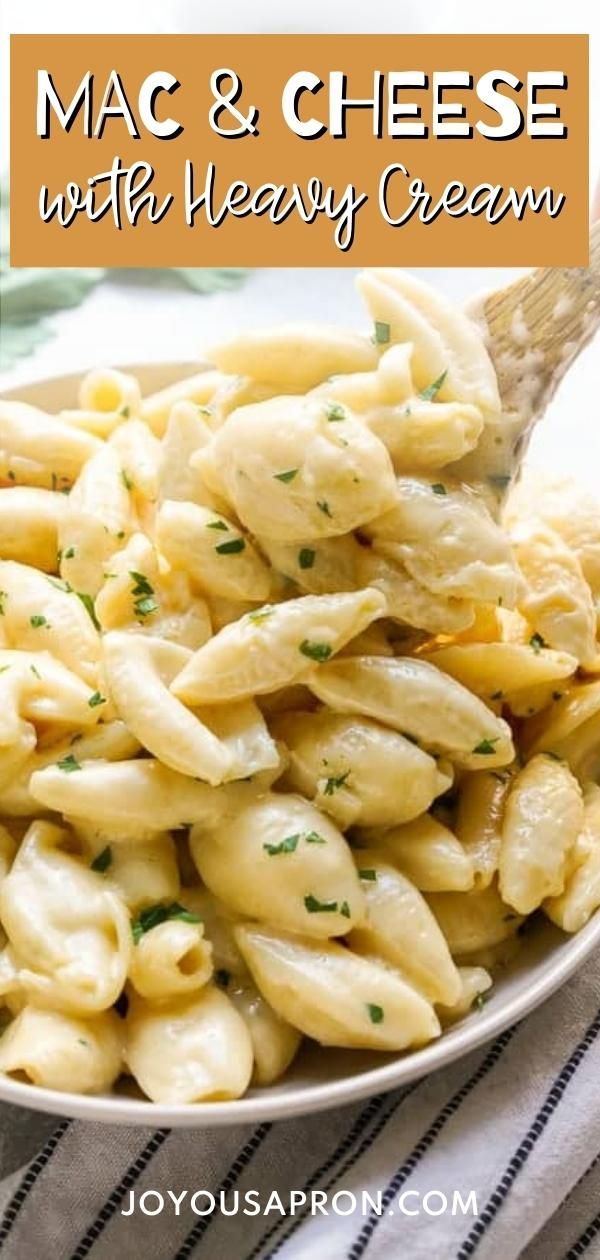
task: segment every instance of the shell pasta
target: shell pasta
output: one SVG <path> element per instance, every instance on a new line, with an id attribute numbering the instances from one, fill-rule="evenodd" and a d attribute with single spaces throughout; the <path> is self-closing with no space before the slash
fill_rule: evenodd
<path id="1" fill-rule="evenodd" d="M 211 367 L 145 398 L 137 378 L 118 369 L 96 369 L 85 376 L 71 407 L 55 415 L 15 400 L 0 401 L 0 1073 L 50 1090 L 89 1093 L 132 1087 L 157 1105 L 221 1102 L 274 1083 L 287 1071 L 307 1038 L 327 1047 L 405 1053 L 444 1035 L 444 1027 L 475 1016 L 536 915 L 563 932 L 579 931 L 600 906 L 600 657 L 600 507 L 564 482 L 522 481 L 510 491 L 510 451 L 519 417 L 504 415 L 492 363 L 476 324 L 421 282 L 394 269 L 375 268 L 358 279 L 373 329 L 362 334 L 317 323 L 243 332 L 210 351 Z"/>

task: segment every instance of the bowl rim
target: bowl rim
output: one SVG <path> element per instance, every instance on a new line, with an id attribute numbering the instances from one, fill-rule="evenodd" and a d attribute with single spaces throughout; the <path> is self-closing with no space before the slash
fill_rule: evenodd
<path id="1" fill-rule="evenodd" d="M 513 973 L 519 977 L 518 992 L 505 998 L 500 990 L 481 1012 L 471 1013 L 423 1049 L 404 1053 L 378 1067 L 357 1071 L 315 1084 L 279 1084 L 271 1094 L 268 1086 L 252 1091 L 242 1099 L 207 1103 L 161 1104 L 115 1095 L 83 1095 L 53 1090 L 0 1076 L 0 1101 L 49 1114 L 133 1127 L 206 1128 L 257 1123 L 307 1115 L 360 1101 L 369 1096 L 404 1086 L 444 1067 L 485 1044 L 538 1007 L 569 980 L 600 944 L 600 908 L 580 931 L 572 936 L 565 935 L 545 955 L 530 966 L 531 984 L 524 982 L 528 968 Z M 164 383 L 208 368 L 205 360 L 169 361 L 116 365 L 121 371 L 167 378 Z M 82 368 L 73 372 L 41 377 L 3 391 L 3 398 L 17 400 L 46 385 L 74 387 L 88 369 Z"/>

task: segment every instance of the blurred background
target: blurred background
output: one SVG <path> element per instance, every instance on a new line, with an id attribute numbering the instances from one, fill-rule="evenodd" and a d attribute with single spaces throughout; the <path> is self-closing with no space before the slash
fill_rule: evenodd
<path id="1" fill-rule="evenodd" d="M 241 328 L 291 319 L 316 319 L 360 326 L 365 321 L 353 289 L 354 269 L 262 269 L 244 273 L 234 270 L 133 273 L 65 271 L 59 274 L 7 269 L 6 189 L 3 185 L 4 227 L 0 260 L 0 392 L 25 382 L 98 364 L 122 364 L 158 360 L 195 360 L 210 343 Z M 4 0 L 0 10 L 0 175 L 8 169 L 9 33 L 42 32 L 295 32 L 488 33 L 590 33 L 591 187 L 600 168 L 600 6 L 587 0 L 571 0 L 568 5 L 550 0 L 504 0 L 501 5 L 482 5 L 479 0 L 380 0 L 370 7 L 358 0 L 222 0 L 218 7 L 198 0 L 104 0 L 101 6 L 83 5 L 77 0 Z M 596 489 L 600 439 L 598 435 L 598 355 L 592 346 L 575 365 L 532 443 L 531 460 L 575 472 Z M 519 273 L 492 269 L 425 270 L 418 273 L 459 302 L 483 288 L 495 287 Z"/>

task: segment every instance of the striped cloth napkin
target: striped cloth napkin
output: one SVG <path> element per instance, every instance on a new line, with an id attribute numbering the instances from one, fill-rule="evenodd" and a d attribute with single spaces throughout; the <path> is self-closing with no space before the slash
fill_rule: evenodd
<path id="1" fill-rule="evenodd" d="M 0 1250 L 5 1260 L 28 1260 L 42 1251 L 59 1260 L 251 1260 L 457 1260 L 574 1260 L 600 1257 L 600 958 L 598 954 L 573 981 L 531 1016 L 458 1063 L 400 1091 L 376 1097 L 362 1104 L 296 1120 L 208 1131 L 128 1129 L 39 1116 L 8 1106 L 0 1107 Z M 289 1214 L 290 1192 L 324 1192 L 328 1216 L 299 1206 Z M 264 1210 L 262 1215 L 232 1215 L 237 1191 L 241 1209 L 250 1190 Z M 192 1194 L 211 1190 L 218 1205 L 212 1212 L 206 1194 L 195 1202 L 203 1216 L 190 1209 Z M 362 1205 L 365 1190 L 375 1202 L 381 1190 L 383 1212 L 375 1213 Z M 263 1213 L 274 1190 L 284 1206 Z M 468 1210 L 452 1209 L 456 1191 Z M 338 1213 L 332 1211 L 332 1198 L 341 1191 Z M 177 1214 L 169 1190 L 176 1200 L 186 1191 Z"/>

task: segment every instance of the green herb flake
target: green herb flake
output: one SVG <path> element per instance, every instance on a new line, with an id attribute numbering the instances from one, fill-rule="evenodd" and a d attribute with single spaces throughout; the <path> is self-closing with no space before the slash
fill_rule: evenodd
<path id="1" fill-rule="evenodd" d="M 73 592 L 83 605 L 86 610 L 96 629 L 100 632 L 101 628 L 100 623 L 96 615 L 94 601 L 88 593 L 75 591 L 77 592 Z"/>
<path id="2" fill-rule="evenodd" d="M 134 596 L 143 595 L 150 595 L 154 594 L 154 589 L 146 575 L 135 571 L 129 571 L 129 575 L 133 580 L 132 592 Z"/>
<path id="3" fill-rule="evenodd" d="M 265 605 L 264 606 L 248 614 L 248 620 L 255 624 L 260 624 L 273 614 L 275 610 L 273 606 Z"/>
<path id="4" fill-rule="evenodd" d="M 358 874 L 360 879 L 366 881 L 375 882 L 377 878 L 377 875 L 375 870 L 371 868 L 367 868 L 363 869 L 359 869 Z"/>
<path id="5" fill-rule="evenodd" d="M 99 691 L 95 691 L 90 697 L 88 701 L 88 705 L 91 709 L 107 703 L 106 699 Z"/>
<path id="6" fill-rule="evenodd" d="M 102 874 L 106 872 L 112 864 L 112 850 L 110 845 L 108 845 L 100 852 L 98 854 L 91 864 L 91 869 L 96 872 Z"/>
<path id="7" fill-rule="evenodd" d="M 9 665 L 2 665 L 4 666 L 0 666 L 0 674 L 1 674 L 5 672 L 11 668 Z"/>
<path id="8" fill-rule="evenodd" d="M 129 418 L 130 414 L 130 407 L 127 405 L 123 405 L 120 409 L 118 414 L 125 419 Z"/>
<path id="9" fill-rule="evenodd" d="M 473 1009 L 478 1011 L 482 1011 L 488 1000 L 488 994 L 484 992 L 477 994 L 473 1002 Z"/>
<path id="10" fill-rule="evenodd" d="M 62 554 L 62 559 L 71 559 L 75 557 L 75 546 L 71 546 L 65 550 Z"/>
<path id="11" fill-rule="evenodd" d="M 218 554 L 223 555 L 237 554 L 242 552 L 245 549 L 246 543 L 244 538 L 238 537 L 216 545 L 215 550 Z"/>
<path id="12" fill-rule="evenodd" d="M 296 849 L 302 833 L 298 833 L 285 837 L 282 841 L 277 844 L 264 843 L 262 847 L 269 856 L 276 856 L 282 854 L 293 853 Z"/>
<path id="13" fill-rule="evenodd" d="M 436 398 L 445 381 L 447 374 L 447 368 L 440 376 L 429 385 L 419 392 L 418 397 L 424 401 L 431 401 Z"/>
<path id="14" fill-rule="evenodd" d="M 188 910 L 177 902 L 164 904 L 160 903 L 147 907 L 132 921 L 131 925 L 134 944 L 138 944 L 146 932 L 170 920 L 178 920 L 194 924 L 201 923 L 201 917 L 195 913 Z"/>
<path id="15" fill-rule="evenodd" d="M 333 648 L 329 645 L 324 643 L 312 642 L 309 640 L 304 640 L 299 647 L 299 651 L 305 656 L 312 660 L 322 663 L 329 659 L 332 654 Z"/>
<path id="16" fill-rule="evenodd" d="M 542 636 L 536 632 L 531 637 L 529 641 L 529 645 L 536 655 L 540 653 L 542 649 L 546 647 L 546 644 Z"/>
<path id="17" fill-rule="evenodd" d="M 0 591 L 0 615 L 5 615 L 5 601 L 7 600 L 8 596 L 7 592 L 3 591 Z"/>
<path id="18" fill-rule="evenodd" d="M 328 912 L 338 912 L 338 901 L 320 902 L 313 894 L 309 894 L 304 897 L 304 904 L 306 909 L 309 913 Z"/>
<path id="19" fill-rule="evenodd" d="M 371 1003 L 367 1003 L 367 1009 L 371 1023 L 376 1024 L 382 1023 L 384 1019 L 384 1009 L 379 1005 Z"/>
<path id="20" fill-rule="evenodd" d="M 326 500 L 317 501 L 317 506 L 320 511 L 325 515 L 330 518 L 332 518 L 332 513 L 329 506 L 328 502 Z"/>
<path id="21" fill-rule="evenodd" d="M 487 481 L 495 488 L 501 490 L 506 488 L 510 484 L 511 478 L 511 474 L 494 474 L 488 476 Z"/>
<path id="22" fill-rule="evenodd" d="M 485 738 L 473 748 L 472 753 L 479 755 L 494 755 L 495 751 L 494 745 L 498 742 L 499 737 L 495 737 L 491 739 Z"/>
<path id="23" fill-rule="evenodd" d="M 373 340 L 376 345 L 384 345 L 389 344 L 391 337 L 391 327 L 389 323 L 381 321 L 375 321 Z"/>
<path id="24" fill-rule="evenodd" d="M 314 565 L 316 554 L 315 550 L 308 548 L 302 548 L 298 554 L 298 565 L 301 570 L 306 570 L 311 569 Z"/>
<path id="25" fill-rule="evenodd" d="M 218 519 L 207 523 L 206 528 L 214 530 L 223 531 L 228 531 L 228 525 L 222 519 Z"/>
<path id="26" fill-rule="evenodd" d="M 446 486 L 442 483 L 433 483 L 431 487 L 433 493 L 439 496 L 447 496 L 447 491 Z"/>
<path id="27" fill-rule="evenodd" d="M 333 402 L 329 402 L 325 404 L 325 411 L 326 417 L 329 422 L 339 422 L 345 420 L 347 417 L 346 409 L 341 403 Z"/>
<path id="28" fill-rule="evenodd" d="M 351 918 L 351 913 L 349 905 L 347 901 L 344 901 L 340 907 L 340 914 L 345 917 L 349 919 Z"/>
<path id="29" fill-rule="evenodd" d="M 273 478 L 283 483 L 287 484 L 293 481 L 298 474 L 300 468 L 294 468 L 273 475 Z"/>
<path id="30" fill-rule="evenodd" d="M 38 628 L 45 627 L 50 628 L 48 624 L 47 620 L 45 616 L 40 614 L 35 614 L 30 617 L 30 625 L 34 628 Z"/>
<path id="31" fill-rule="evenodd" d="M 159 605 L 154 596 L 145 596 L 134 601 L 134 610 L 138 619 L 142 619 L 158 611 Z"/>
<path id="32" fill-rule="evenodd" d="M 305 842 L 311 844 L 325 844 L 326 840 L 317 832 L 313 830 L 305 833 L 304 838 Z"/>
<path id="33" fill-rule="evenodd" d="M 493 700 L 499 700 L 503 699 L 503 694 L 504 694 L 502 690 L 498 690 L 491 694 L 490 698 Z"/>
<path id="34" fill-rule="evenodd" d="M 326 779 L 324 790 L 324 795 L 329 796 L 333 796 L 335 792 L 344 786 L 350 775 L 351 771 L 349 770 L 344 773 L 337 776 L 331 776 Z"/>
<path id="35" fill-rule="evenodd" d="M 30 668 L 30 670 L 33 675 L 39 680 L 41 680 L 41 675 L 39 671 L 35 665 L 31 663 Z"/>
<path id="36" fill-rule="evenodd" d="M 77 760 L 73 754 L 69 754 L 56 763 L 58 768 L 65 773 L 71 773 L 82 769 L 81 765 Z"/>

